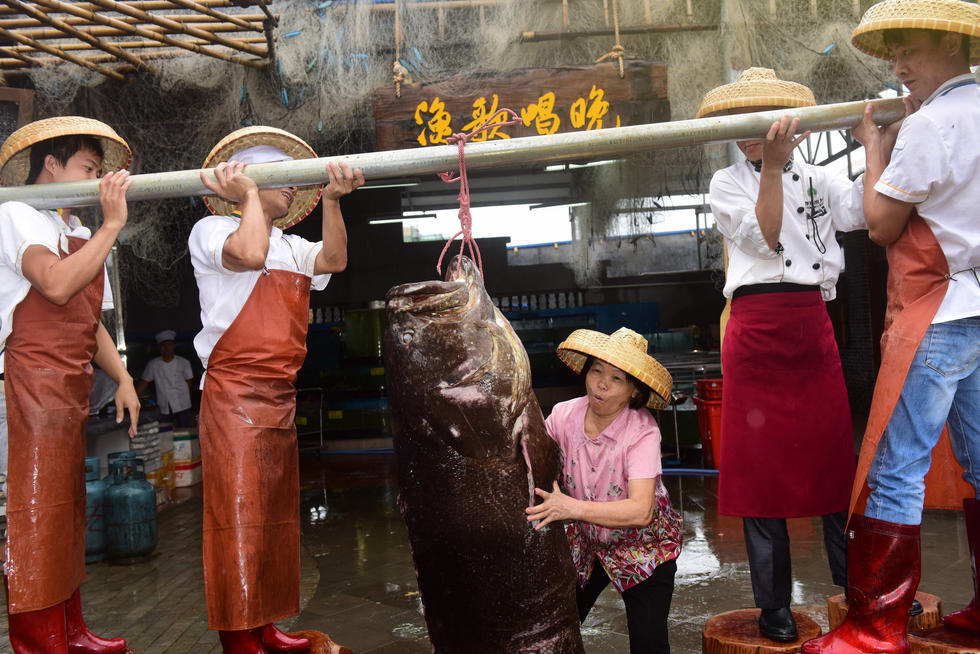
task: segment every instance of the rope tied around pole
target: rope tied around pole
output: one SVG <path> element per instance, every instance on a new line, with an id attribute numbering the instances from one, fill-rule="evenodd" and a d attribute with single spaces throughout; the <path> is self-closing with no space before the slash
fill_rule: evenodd
<path id="1" fill-rule="evenodd" d="M 625 77 L 624 59 L 625 53 L 625 49 L 620 40 L 618 6 L 617 0 L 613 0 L 613 13 L 614 33 L 615 43 L 611 51 L 595 60 L 595 63 L 600 63 L 612 59 L 617 59 L 619 67 L 619 75 L 621 79 Z"/>
<path id="2" fill-rule="evenodd" d="M 438 177 L 447 183 L 460 182 L 460 192 L 458 197 L 460 208 L 458 213 L 461 229 L 447 240 L 437 262 L 437 273 L 441 275 L 441 264 L 449 248 L 456 238 L 461 236 L 460 255 L 464 254 L 464 250 L 468 249 L 471 258 L 477 262 L 481 277 L 483 277 L 482 258 L 480 251 L 472 234 L 472 220 L 470 204 L 469 182 L 466 169 L 464 149 L 465 143 L 474 136 L 488 130 L 520 123 L 522 119 L 513 110 L 502 108 L 490 116 L 478 127 L 468 133 L 455 133 L 447 138 L 447 143 L 458 145 L 458 174 L 454 177 L 452 172 L 440 172 Z M 461 270 L 462 258 L 457 260 L 457 275 Z M 499 118 L 503 114 L 507 119 Z"/>

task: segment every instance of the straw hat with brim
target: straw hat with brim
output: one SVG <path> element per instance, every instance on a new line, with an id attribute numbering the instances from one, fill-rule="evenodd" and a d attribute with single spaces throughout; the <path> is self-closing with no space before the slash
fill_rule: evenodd
<path id="1" fill-rule="evenodd" d="M 277 128 L 265 126 L 250 126 L 235 131 L 223 138 L 210 152 L 203 163 L 202 168 L 213 168 L 226 161 L 237 152 L 254 146 L 265 145 L 277 148 L 295 160 L 302 159 L 316 158 L 316 153 L 306 142 L 291 133 Z M 294 196 L 287 215 L 274 221 L 274 226 L 285 229 L 299 222 L 311 212 L 319 200 L 322 189 L 320 185 L 300 186 Z M 234 203 L 212 195 L 203 197 L 205 204 L 212 213 L 219 215 L 229 215 L 235 207 Z"/>
<path id="2" fill-rule="evenodd" d="M 851 41 L 856 48 L 874 57 L 891 61 L 892 57 L 884 42 L 884 31 L 894 29 L 920 29 L 959 33 L 970 36 L 970 65 L 980 64 L 980 4 L 958 0 L 887 0 L 876 4 L 867 10 L 852 34 Z"/>
<path id="3" fill-rule="evenodd" d="M 807 87 L 798 83 L 780 80 L 772 69 L 752 67 L 743 71 L 735 82 L 714 88 L 705 95 L 696 116 L 701 118 L 719 114 L 732 109 L 758 107 L 769 107 L 790 108 L 814 106 L 816 102 L 812 91 Z"/>
<path id="4" fill-rule="evenodd" d="M 91 136 L 100 140 L 103 150 L 102 173 L 111 172 L 128 167 L 131 159 L 131 151 L 127 143 L 109 126 L 95 119 L 77 116 L 66 116 L 38 120 L 18 129 L 9 136 L 0 147 L 0 183 L 4 186 L 19 186 L 25 184 L 30 171 L 30 153 L 33 146 L 43 141 L 57 137 L 75 135 Z"/>
<path id="5" fill-rule="evenodd" d="M 647 406 L 656 409 L 667 407 L 671 396 L 672 377 L 663 366 L 647 353 L 647 340 L 637 333 L 624 327 L 609 335 L 594 330 L 580 329 L 572 332 L 567 339 L 558 346 L 557 353 L 560 359 L 577 373 L 581 373 L 588 355 L 606 362 L 634 377 L 652 390 Z"/>

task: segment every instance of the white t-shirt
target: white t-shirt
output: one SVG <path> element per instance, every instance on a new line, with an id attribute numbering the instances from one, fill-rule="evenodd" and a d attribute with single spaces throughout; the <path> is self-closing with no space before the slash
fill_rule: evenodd
<path id="1" fill-rule="evenodd" d="M 836 283 L 844 261 L 843 253 L 835 237 L 835 232 L 868 229 L 863 213 L 863 184 L 806 163 L 794 161 L 789 171 L 783 173 L 783 217 L 778 241 L 784 250 L 780 253 L 774 252 L 765 241 L 755 212 L 760 186 L 760 175 L 748 161 L 743 161 L 716 172 L 710 183 L 710 205 L 719 230 L 725 238 L 729 259 L 724 295 L 730 299 L 737 287 L 755 284 L 783 282 L 820 287 L 823 299 L 828 302 L 836 297 Z M 817 226 L 815 238 L 809 216 Z M 821 253 L 818 244 L 823 243 L 825 252 Z"/>
<path id="2" fill-rule="evenodd" d="M 6 340 L 13 328 L 13 317 L 15 309 L 26 296 L 32 285 L 23 275 L 22 264 L 23 254 L 31 245 L 41 245 L 60 257 L 59 245 L 66 253 L 69 249 L 67 236 L 90 239 L 91 233 L 73 214 L 67 226 L 56 211 L 39 211 L 22 202 L 10 201 L 0 204 L 0 351 L 5 347 Z M 106 275 L 104 282 L 102 310 L 113 309 L 113 303 L 110 284 Z M 0 372 L 3 372 L 3 358 L 0 356 Z"/>
<path id="3" fill-rule="evenodd" d="M 194 339 L 194 346 L 205 370 L 211 352 L 224 331 L 230 326 L 246 302 L 263 270 L 236 272 L 226 269 L 222 263 L 223 246 L 228 236 L 238 228 L 240 219 L 230 216 L 211 215 L 197 222 L 190 233 L 189 250 L 200 297 L 202 329 Z M 301 273 L 311 278 L 311 289 L 320 290 L 326 287 L 331 275 L 314 275 L 315 261 L 322 247 L 322 242 L 310 242 L 297 235 L 285 235 L 279 228 L 273 227 L 270 236 L 270 243 L 265 265 L 265 270 L 282 270 Z"/>
<path id="4" fill-rule="evenodd" d="M 946 257 L 951 279 L 944 299 L 932 322 L 939 323 L 980 315 L 980 285 L 970 268 L 980 267 L 980 89 L 972 73 L 949 79 L 935 91 L 915 113 L 906 118 L 900 129 L 890 162 L 875 187 L 878 192 L 901 201 L 915 204 L 919 214 L 930 227 Z"/>
<path id="5" fill-rule="evenodd" d="M 154 383 L 157 403 L 161 413 L 171 414 L 191 408 L 191 400 L 189 387 L 187 381 L 193 378 L 193 374 L 190 363 L 186 358 L 176 356 L 168 362 L 164 361 L 160 356 L 149 361 L 140 378 L 145 381 Z"/>

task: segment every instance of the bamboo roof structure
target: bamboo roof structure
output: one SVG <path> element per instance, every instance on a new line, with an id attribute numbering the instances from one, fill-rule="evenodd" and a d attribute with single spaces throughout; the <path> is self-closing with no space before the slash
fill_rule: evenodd
<path id="1" fill-rule="evenodd" d="M 253 68 L 264 68 L 269 61 L 278 17 L 269 11 L 270 0 L 0 0 L 0 71 L 6 77 L 29 73 L 31 67 L 57 65 L 81 66 L 120 81 L 136 71 L 154 74 L 153 60 L 193 53 Z"/>

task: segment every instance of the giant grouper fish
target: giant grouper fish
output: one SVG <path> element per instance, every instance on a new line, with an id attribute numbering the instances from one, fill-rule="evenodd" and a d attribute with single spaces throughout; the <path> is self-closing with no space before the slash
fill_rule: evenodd
<path id="1" fill-rule="evenodd" d="M 565 534 L 558 524 L 538 531 L 526 520 L 525 508 L 535 502 L 534 487 L 550 489 L 561 472 L 561 451 L 548 434 L 532 388 L 528 357 L 512 327 L 492 302 L 474 265 L 465 256 L 450 263 L 446 281 L 430 281 L 400 285 L 388 291 L 385 359 L 400 491 L 399 504 L 406 523 L 430 640 L 436 654 L 584 653 L 575 601 L 576 576 Z"/>

